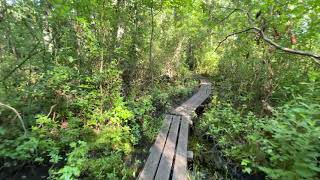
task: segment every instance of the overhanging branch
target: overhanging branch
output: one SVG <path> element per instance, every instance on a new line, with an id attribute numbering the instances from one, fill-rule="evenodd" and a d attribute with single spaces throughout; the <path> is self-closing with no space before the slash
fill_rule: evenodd
<path id="1" fill-rule="evenodd" d="M 234 32 L 228 35 L 222 40 L 220 41 L 214 51 L 216 51 L 224 41 L 225 41 L 230 37 L 235 35 L 240 34 L 247 32 L 249 32 L 254 28 L 248 28 L 246 29 L 245 29 L 241 31 Z"/>
<path id="2" fill-rule="evenodd" d="M 313 52 L 309 52 L 298 50 L 292 49 L 284 47 L 276 43 L 267 37 L 262 30 L 256 27 L 251 28 L 253 29 L 258 32 L 259 32 L 261 36 L 264 40 L 264 41 L 278 49 L 283 51 L 286 52 L 293 54 L 301 55 L 310 57 L 314 58 L 318 61 L 320 61 L 320 55 L 312 53 Z"/>
<path id="3" fill-rule="evenodd" d="M 219 21 L 218 23 L 221 23 L 227 19 L 234 13 L 240 9 L 235 9 L 233 10 L 226 16 L 220 20 Z"/>
<path id="4" fill-rule="evenodd" d="M 310 57 L 316 61 L 314 62 L 320 63 L 320 55 L 310 52 L 298 50 L 292 49 L 285 47 L 282 46 L 273 41 L 265 35 L 265 34 L 260 28 L 254 27 L 250 27 L 252 28 L 248 28 L 241 31 L 234 32 L 228 35 L 221 41 L 218 44 L 214 51 L 216 51 L 224 41 L 225 41 L 230 37 L 235 35 L 253 31 L 259 33 L 263 40 L 267 43 L 282 51 L 292 54 L 300 55 Z"/>

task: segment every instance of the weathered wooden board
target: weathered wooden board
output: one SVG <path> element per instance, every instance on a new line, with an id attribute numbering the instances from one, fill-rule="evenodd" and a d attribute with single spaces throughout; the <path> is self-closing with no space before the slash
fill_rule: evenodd
<path id="1" fill-rule="evenodd" d="M 189 124 L 187 120 L 187 119 L 182 118 L 180 128 L 178 142 L 177 146 L 176 151 L 174 166 L 172 180 L 187 180 L 187 152 L 188 138 Z"/>
<path id="2" fill-rule="evenodd" d="M 162 152 L 164 148 L 172 120 L 173 116 L 171 115 L 166 115 L 165 120 L 164 118 L 163 126 L 159 134 L 158 135 L 154 144 L 151 148 L 150 150 L 150 154 L 147 160 L 143 169 L 140 174 L 138 179 L 143 180 L 150 180 L 154 179 L 160 160 Z"/>
<path id="3" fill-rule="evenodd" d="M 177 139 L 179 127 L 180 126 L 181 116 L 173 116 L 172 125 L 171 125 L 169 133 L 164 150 L 163 151 L 157 173 L 155 179 L 158 180 L 167 180 L 169 179 L 173 163 L 173 161 L 175 153 Z"/>
<path id="4" fill-rule="evenodd" d="M 187 180 L 187 153 L 188 137 L 189 125 L 192 123 L 191 118 L 192 113 L 210 96 L 211 92 L 211 84 L 205 80 L 201 80 L 201 85 L 197 93 L 193 95 L 190 99 L 185 102 L 180 106 L 176 108 L 173 112 L 174 115 L 166 115 L 163 127 L 158 135 L 155 143 L 150 150 L 150 154 L 148 158 L 144 168 L 140 174 L 138 179 L 145 180 L 151 180 L 155 179 L 160 180 L 168 180 L 171 176 L 173 180 Z"/>

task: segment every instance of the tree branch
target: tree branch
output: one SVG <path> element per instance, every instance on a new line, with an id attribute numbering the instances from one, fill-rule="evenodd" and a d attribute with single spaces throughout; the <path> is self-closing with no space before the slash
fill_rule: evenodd
<path id="1" fill-rule="evenodd" d="M 234 32 L 226 36 L 223 40 L 219 42 L 217 47 L 216 47 L 214 51 L 216 51 L 224 41 L 225 41 L 230 37 L 239 34 L 252 31 L 259 33 L 263 40 L 269 44 L 282 51 L 292 54 L 300 55 L 310 57 L 317 63 L 320 63 L 320 55 L 305 51 L 297 50 L 284 47 L 271 40 L 271 39 L 267 37 L 261 29 L 256 27 L 252 27 L 242 30 L 243 31 Z"/>
<path id="2" fill-rule="evenodd" d="M 55 104 L 51 106 L 50 109 L 49 113 L 47 115 L 48 118 L 51 114 L 53 110 L 57 104 Z"/>
<path id="3" fill-rule="evenodd" d="M 218 23 L 220 23 L 229 18 L 233 13 L 237 11 L 241 11 L 246 14 L 247 18 L 248 16 L 248 21 L 251 26 L 252 26 L 252 25 L 254 21 L 254 20 L 251 16 L 250 11 L 246 11 L 245 9 L 239 8 L 231 7 L 217 6 L 217 8 L 225 9 L 230 10 L 232 10 L 231 13 L 224 18 Z"/>
<path id="4" fill-rule="evenodd" d="M 16 115 L 20 121 L 21 124 L 24 131 L 24 136 L 28 135 L 27 134 L 27 130 L 25 126 L 24 122 L 18 111 L 14 108 L 8 105 L 4 104 L 0 102 L 0 106 L 2 106 L 7 108 L 13 111 Z"/>
<path id="5" fill-rule="evenodd" d="M 231 11 L 227 16 L 220 20 L 219 21 L 218 23 L 221 23 L 227 19 L 234 13 L 239 10 L 241 9 L 235 9 Z"/>
<path id="6" fill-rule="evenodd" d="M 228 35 L 222 40 L 220 41 L 214 51 L 215 53 L 216 51 L 224 41 L 225 41 L 230 37 L 235 35 L 240 34 L 247 32 L 249 32 L 254 28 L 248 28 L 246 29 L 245 29 L 241 31 L 234 32 Z"/>
<path id="7" fill-rule="evenodd" d="M 35 55 L 45 50 L 46 49 L 42 49 L 38 51 L 35 51 L 39 44 L 38 42 L 32 50 L 31 50 L 27 56 L 20 64 L 16 65 L 16 67 L 9 72 L 2 80 L 3 81 L 4 81 L 8 78 L 18 69 L 25 63 Z"/>
<path id="8" fill-rule="evenodd" d="M 255 30 L 255 31 L 259 32 L 261 36 L 264 40 L 264 41 L 278 49 L 288 53 L 295 54 L 299 55 L 306 56 L 316 59 L 318 62 L 319 64 L 320 60 L 320 55 L 312 53 L 313 52 L 309 52 L 298 50 L 292 49 L 284 47 L 276 43 L 267 37 L 262 30 L 256 27 L 251 28 Z"/>

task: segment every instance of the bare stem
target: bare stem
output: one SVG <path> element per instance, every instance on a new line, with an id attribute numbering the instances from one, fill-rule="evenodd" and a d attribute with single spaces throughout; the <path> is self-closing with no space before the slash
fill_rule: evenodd
<path id="1" fill-rule="evenodd" d="M 27 130 L 25 126 L 24 122 L 18 111 L 14 108 L 8 105 L 4 104 L 0 102 L 0 106 L 2 106 L 7 108 L 13 111 L 16 115 L 20 121 L 21 124 L 24 131 L 24 136 L 28 135 L 27 134 Z"/>

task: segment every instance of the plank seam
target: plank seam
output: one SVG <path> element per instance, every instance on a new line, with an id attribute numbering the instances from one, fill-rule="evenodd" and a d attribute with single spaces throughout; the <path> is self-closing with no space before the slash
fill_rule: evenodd
<path id="1" fill-rule="evenodd" d="M 168 179 L 172 179 L 172 176 L 174 169 L 175 162 L 177 150 L 178 149 L 178 145 L 180 134 L 182 119 L 182 115 L 179 115 L 179 123 L 177 137 L 176 145 L 175 148 L 176 146 L 175 150 L 172 163 L 170 174 L 170 178 Z"/>
<path id="2" fill-rule="evenodd" d="M 171 117 L 171 122 L 168 129 L 168 133 L 167 133 L 165 142 L 163 147 L 162 148 L 160 157 L 158 162 L 157 165 L 155 173 L 153 177 L 154 180 L 155 178 L 159 167 L 163 154 L 163 152 L 166 146 L 169 134 L 170 131 L 173 123 L 173 118 L 174 116 L 170 114 L 166 114 L 166 115 L 170 115 Z"/>

